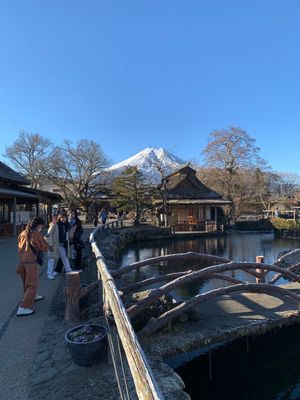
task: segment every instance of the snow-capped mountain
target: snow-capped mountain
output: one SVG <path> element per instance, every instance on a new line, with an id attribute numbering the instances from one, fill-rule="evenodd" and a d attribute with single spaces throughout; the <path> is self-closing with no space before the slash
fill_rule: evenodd
<path id="1" fill-rule="evenodd" d="M 162 148 L 146 148 L 129 158 L 112 166 L 106 170 L 115 176 L 123 172 L 127 167 L 132 166 L 136 166 L 140 172 L 144 174 L 148 180 L 155 183 L 159 183 L 161 180 L 161 174 L 158 172 L 160 167 L 163 171 L 164 175 L 167 175 L 171 173 L 175 170 L 186 164 L 186 162 L 178 157 L 174 155 Z"/>

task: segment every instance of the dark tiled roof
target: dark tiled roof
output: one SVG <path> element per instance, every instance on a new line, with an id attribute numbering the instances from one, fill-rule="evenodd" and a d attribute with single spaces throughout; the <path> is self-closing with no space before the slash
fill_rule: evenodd
<path id="1" fill-rule="evenodd" d="M 0 161 L 0 181 L 5 182 L 17 183 L 23 185 L 28 185 L 29 183 L 29 181 L 20 174 L 15 171 L 11 168 L 7 166 L 7 165 Z"/>
<path id="2" fill-rule="evenodd" d="M 31 191 L 41 198 L 46 198 L 50 200 L 54 200 L 59 202 L 63 199 L 61 195 L 57 193 L 43 190 L 36 189 L 32 189 Z"/>
<path id="3" fill-rule="evenodd" d="M 195 176 L 196 172 L 195 170 L 188 166 L 186 166 L 174 172 L 166 177 L 166 181 L 167 199 L 212 199 L 226 200 L 221 195 L 214 191 L 209 188 L 205 185 Z"/>
<path id="4" fill-rule="evenodd" d="M 26 198 L 35 199 L 39 199 L 39 198 L 35 193 L 22 190 L 24 188 L 11 187 L 5 186 L 1 186 L 0 184 L 0 195 L 4 196 L 5 197 L 12 197 L 23 198 L 28 199 Z"/>

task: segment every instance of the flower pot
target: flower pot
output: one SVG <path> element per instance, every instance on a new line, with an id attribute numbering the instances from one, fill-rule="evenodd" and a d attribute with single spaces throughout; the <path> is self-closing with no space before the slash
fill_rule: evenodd
<path id="1" fill-rule="evenodd" d="M 97 364 L 103 357 L 106 351 L 107 345 L 107 332 L 105 327 L 101 325 L 93 324 L 83 324 L 75 327 L 69 330 L 65 334 L 65 340 L 67 343 L 73 362 L 78 365 L 83 366 L 89 366 Z"/>

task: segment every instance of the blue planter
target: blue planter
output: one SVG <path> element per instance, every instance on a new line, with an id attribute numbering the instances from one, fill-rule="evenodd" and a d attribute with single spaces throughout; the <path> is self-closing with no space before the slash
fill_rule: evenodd
<path id="1" fill-rule="evenodd" d="M 86 342 L 80 342 L 73 338 L 75 332 L 76 332 L 87 326 L 86 324 L 75 327 L 69 330 L 65 334 L 65 340 L 67 343 L 73 362 L 78 365 L 83 366 L 91 366 L 96 364 L 102 359 L 105 354 L 107 346 L 107 332 L 105 327 L 101 325 L 93 324 L 87 324 L 93 330 L 93 334 L 98 334 L 102 337 Z"/>

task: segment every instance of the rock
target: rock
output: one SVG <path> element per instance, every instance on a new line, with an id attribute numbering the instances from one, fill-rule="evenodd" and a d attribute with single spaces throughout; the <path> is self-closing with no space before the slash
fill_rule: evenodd
<path id="1" fill-rule="evenodd" d="M 152 318 L 156 318 L 165 312 L 173 308 L 174 307 L 172 295 L 166 294 L 157 299 L 154 303 L 150 304 L 147 308 L 137 315 L 132 319 L 132 323 L 134 327 L 134 329 L 139 330 L 143 328 L 148 321 Z M 135 293 L 128 297 L 128 304 L 126 301 L 126 307 L 130 306 L 144 300 L 152 293 L 154 289 L 150 289 Z"/>

